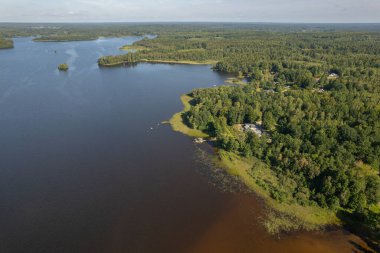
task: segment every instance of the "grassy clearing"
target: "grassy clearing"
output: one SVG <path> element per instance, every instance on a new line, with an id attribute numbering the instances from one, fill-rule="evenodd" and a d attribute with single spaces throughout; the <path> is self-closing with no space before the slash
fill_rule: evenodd
<path id="1" fill-rule="evenodd" d="M 248 84 L 242 80 L 243 79 L 237 78 L 227 78 L 225 82 L 229 84 L 242 85 Z"/>
<path id="2" fill-rule="evenodd" d="M 120 50 L 135 51 L 150 50 L 150 49 L 144 46 L 136 45 L 125 45 L 121 47 Z"/>
<path id="3" fill-rule="evenodd" d="M 369 209 L 373 212 L 378 214 L 379 212 L 380 214 L 380 203 L 375 204 L 371 205 L 370 205 Z"/>
<path id="4" fill-rule="evenodd" d="M 280 187 L 280 184 L 276 176 L 266 165 L 256 158 L 244 158 L 235 154 L 223 150 L 219 150 L 220 165 L 224 167 L 230 174 L 238 176 L 247 186 L 265 200 L 268 205 L 273 211 L 269 212 L 264 222 L 264 225 L 270 233 L 278 233 L 282 231 L 299 230 L 297 229 L 312 230 L 319 229 L 327 225 L 334 225 L 341 224 L 335 213 L 332 211 L 315 206 L 304 206 L 294 203 L 279 202 L 272 198 L 269 191 L 258 184 L 258 182 L 266 182 L 267 185 L 272 185 L 276 187 Z"/>
<path id="5" fill-rule="evenodd" d="M 199 138 L 197 137 L 204 138 L 210 137 L 207 134 L 201 131 L 194 129 L 188 127 L 184 122 L 182 117 L 183 113 L 189 110 L 191 106 L 189 102 L 192 98 L 190 96 L 186 95 L 181 95 L 181 100 L 184 106 L 183 112 L 179 112 L 173 115 L 173 116 L 169 121 L 170 125 L 171 125 L 173 130 L 176 131 L 180 132 L 189 136 Z"/>
<path id="6" fill-rule="evenodd" d="M 363 175 L 368 176 L 374 176 L 378 175 L 378 171 L 370 166 L 371 165 L 366 164 L 361 161 L 357 161 L 355 164 L 356 166 Z"/>

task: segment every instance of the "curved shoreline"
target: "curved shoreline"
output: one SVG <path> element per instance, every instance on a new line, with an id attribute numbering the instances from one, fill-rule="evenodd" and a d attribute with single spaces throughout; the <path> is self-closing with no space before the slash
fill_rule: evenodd
<path id="1" fill-rule="evenodd" d="M 72 42 L 89 41 L 94 41 L 98 39 L 99 38 L 85 38 L 81 39 L 33 39 L 34 42 Z"/>
<path id="2" fill-rule="evenodd" d="M 190 110 L 191 106 L 190 104 L 191 98 L 190 96 L 186 95 L 182 95 L 180 98 L 184 106 L 184 107 L 183 111 L 177 113 L 172 116 L 168 123 L 169 123 L 174 131 L 183 133 L 185 135 L 197 138 L 207 138 L 210 136 L 197 129 L 193 129 L 187 126 L 184 122 L 182 116 L 182 114 Z"/>
<path id="3" fill-rule="evenodd" d="M 250 190 L 264 202 L 266 207 L 268 207 L 268 211 L 262 222 L 268 233 L 279 235 L 285 233 L 299 231 L 328 231 L 335 230 L 348 231 L 353 234 L 358 236 L 367 244 L 365 249 L 369 252 L 375 252 L 380 249 L 376 240 L 369 238 L 365 230 L 362 229 L 360 222 L 352 220 L 336 211 L 320 207 L 315 205 L 303 206 L 294 202 L 280 202 L 272 198 L 269 191 L 260 186 L 260 182 L 264 181 L 273 177 L 271 169 L 262 161 L 254 157 L 246 158 L 219 148 L 215 148 L 215 155 L 211 155 L 215 165 L 224 170 L 230 175 L 236 177 Z M 208 144 L 213 146 L 212 144 L 215 140 L 210 139 L 210 136 L 199 130 L 190 128 L 183 120 L 182 115 L 191 109 L 191 103 L 192 97 L 187 94 L 181 95 L 181 100 L 184 106 L 183 110 L 173 115 L 169 122 L 173 130 L 194 138 L 202 137 L 208 139 Z"/>
<path id="4" fill-rule="evenodd" d="M 250 173 L 250 169 L 254 166 L 260 168 L 260 173 L 270 173 L 270 169 L 262 162 L 255 157 L 247 158 L 241 157 L 236 154 L 223 150 L 217 148 L 215 159 L 217 165 L 226 170 L 230 175 L 238 177 L 247 187 L 264 200 L 265 204 L 272 210 L 265 219 L 264 225 L 269 233 L 275 234 L 297 230 L 304 230 L 308 231 L 315 230 L 320 230 L 329 227 L 339 227 L 343 224 L 333 211 L 315 206 L 302 206 L 298 204 L 280 203 L 270 197 L 270 193 L 257 184 L 257 180 Z M 168 122 L 174 131 L 179 132 L 191 137 L 198 138 L 209 138 L 210 136 L 199 130 L 190 128 L 183 120 L 182 114 L 190 110 L 191 106 L 190 102 L 192 98 L 185 94 L 180 97 L 185 108 L 180 112 L 174 114 Z"/>

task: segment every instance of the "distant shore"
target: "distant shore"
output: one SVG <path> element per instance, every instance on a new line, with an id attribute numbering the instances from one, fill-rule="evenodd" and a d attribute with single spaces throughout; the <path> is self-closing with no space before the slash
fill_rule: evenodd
<path id="1" fill-rule="evenodd" d="M 99 39 L 94 37 L 90 38 L 51 38 L 39 37 L 41 38 L 37 38 L 33 39 L 33 41 L 38 42 L 66 42 L 83 41 L 93 41 Z"/>
<path id="2" fill-rule="evenodd" d="M 129 64 L 144 63 L 155 63 L 170 64 L 174 64 L 193 65 L 212 65 L 216 63 L 216 61 L 204 61 L 200 62 L 196 61 L 185 61 L 165 60 L 154 60 L 146 59 L 142 59 L 132 63 L 130 62 L 125 62 L 125 61 L 107 64 L 99 64 L 99 66 L 106 67 L 115 67 Z"/>

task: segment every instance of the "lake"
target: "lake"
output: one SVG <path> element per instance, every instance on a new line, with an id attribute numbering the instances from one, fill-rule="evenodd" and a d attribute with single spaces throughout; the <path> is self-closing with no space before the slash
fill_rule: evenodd
<path id="1" fill-rule="evenodd" d="M 125 37 L 82 42 L 36 43 L 30 38 L 15 38 L 15 49 L 0 50 L 0 252 L 15 253 L 31 252 L 36 253 L 133 253 L 142 252 L 175 253 L 188 252 L 201 253 L 222 252 L 295 253 L 300 252 L 317 253 L 362 251 L 363 241 L 350 233 L 340 230 L 326 232 L 298 233 L 274 237 L 267 234 L 260 223 L 264 211 L 262 202 L 251 194 L 225 192 L 212 184 L 200 173 L 202 164 L 198 160 L 198 146 L 189 138 L 171 130 L 170 126 L 160 124 L 182 108 L 179 96 L 195 88 L 221 85 L 228 76 L 216 73 L 207 66 L 156 64 L 145 63 L 129 67 L 99 68 L 96 62 L 101 55 L 120 54 L 118 47 L 142 39 L 138 37 Z M 66 61 L 71 68 L 67 73 L 58 71 L 57 66 Z"/>

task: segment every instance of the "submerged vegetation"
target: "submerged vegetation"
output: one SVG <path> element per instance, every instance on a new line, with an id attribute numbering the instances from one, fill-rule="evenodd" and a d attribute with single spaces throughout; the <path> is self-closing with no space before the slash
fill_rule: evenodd
<path id="1" fill-rule="evenodd" d="M 247 186 L 266 201 L 266 203 L 275 211 L 270 211 L 268 217 L 264 220 L 264 224 L 270 233 L 278 233 L 282 231 L 287 231 L 296 229 L 313 230 L 321 228 L 326 225 L 339 224 L 339 221 L 333 211 L 322 208 L 316 205 L 300 205 L 290 197 L 288 201 L 279 201 L 276 197 L 279 191 L 284 191 L 288 190 L 284 184 L 283 179 L 279 179 L 274 171 L 266 164 L 255 157 L 244 157 L 232 152 L 221 149 L 218 153 L 220 162 L 220 166 L 226 168 L 228 172 L 232 175 L 238 176 Z"/>

